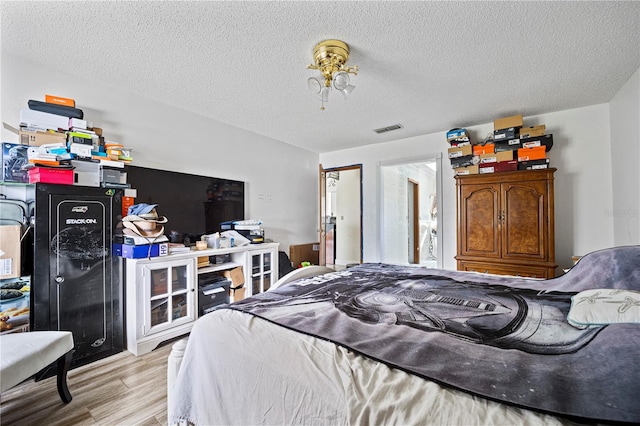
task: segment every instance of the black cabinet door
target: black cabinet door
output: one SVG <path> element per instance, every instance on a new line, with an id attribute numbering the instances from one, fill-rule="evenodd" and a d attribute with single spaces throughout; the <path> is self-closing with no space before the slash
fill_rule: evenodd
<path id="1" fill-rule="evenodd" d="M 33 330 L 65 330 L 73 332 L 75 351 L 72 366 L 82 365 L 123 350 L 122 288 L 120 277 L 119 259 L 111 254 L 112 235 L 115 221 L 114 214 L 120 211 L 121 201 L 120 191 L 111 189 L 49 185 L 36 185 L 35 260 L 32 287 L 33 300 Z"/>

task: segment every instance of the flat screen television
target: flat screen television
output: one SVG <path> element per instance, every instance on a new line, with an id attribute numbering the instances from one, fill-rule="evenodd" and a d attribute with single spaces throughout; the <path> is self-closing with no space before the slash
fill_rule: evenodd
<path id="1" fill-rule="evenodd" d="M 165 225 L 165 234 L 174 242 L 183 242 L 192 245 L 202 235 L 220 231 L 220 223 L 227 221 L 244 220 L 244 182 L 233 180 L 127 165 L 127 181 L 137 192 L 136 203 L 158 204 L 157 211 L 159 215 L 167 217 L 168 221 Z"/>

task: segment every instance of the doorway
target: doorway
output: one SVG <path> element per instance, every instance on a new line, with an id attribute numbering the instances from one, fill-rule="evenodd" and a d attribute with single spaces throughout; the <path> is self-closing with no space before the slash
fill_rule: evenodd
<path id="1" fill-rule="evenodd" d="M 348 166 L 324 169 L 320 165 L 320 264 L 340 269 L 352 264 L 362 262 L 362 180 L 361 165 Z"/>
<path id="2" fill-rule="evenodd" d="M 438 153 L 432 157 L 384 163 L 380 165 L 381 188 L 380 207 L 381 216 L 380 239 L 381 261 L 385 263 L 398 264 L 417 264 L 433 268 L 441 267 L 442 251 L 438 236 L 442 232 L 438 228 L 440 212 L 437 207 L 441 204 L 441 161 L 442 155 Z"/>
<path id="3" fill-rule="evenodd" d="M 419 243 L 420 239 L 420 218 L 419 213 L 420 209 L 419 182 L 413 179 L 409 178 L 407 182 L 407 214 L 408 218 L 407 222 L 408 230 L 408 262 L 412 264 L 420 264 L 420 247 Z"/>

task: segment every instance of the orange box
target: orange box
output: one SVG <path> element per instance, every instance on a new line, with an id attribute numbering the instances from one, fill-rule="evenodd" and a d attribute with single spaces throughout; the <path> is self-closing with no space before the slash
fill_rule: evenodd
<path id="1" fill-rule="evenodd" d="M 488 143 L 484 145 L 473 145 L 473 155 L 476 155 L 491 154 L 495 152 L 495 145 L 492 143 Z"/>
<path id="2" fill-rule="evenodd" d="M 128 215 L 128 209 L 135 204 L 135 197 L 126 196 L 122 196 L 122 216 L 124 217 Z"/>
<path id="3" fill-rule="evenodd" d="M 57 96 L 50 95 L 46 94 L 48 95 L 45 95 L 45 102 L 55 104 L 67 106 L 71 107 L 75 107 L 75 100 L 70 98 L 66 98 Z"/>
<path id="4" fill-rule="evenodd" d="M 520 162 L 533 160 L 542 159 L 546 158 L 546 146 L 537 146 L 539 147 L 527 148 L 522 148 L 518 149 L 518 161 Z"/>

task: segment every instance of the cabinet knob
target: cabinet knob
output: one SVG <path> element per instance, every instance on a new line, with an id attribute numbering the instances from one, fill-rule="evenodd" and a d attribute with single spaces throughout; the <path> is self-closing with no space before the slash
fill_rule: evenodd
<path id="1" fill-rule="evenodd" d="M 60 283 L 64 282 L 64 280 L 65 280 L 63 276 L 62 276 L 59 275 L 54 278 L 55 282 Z"/>

